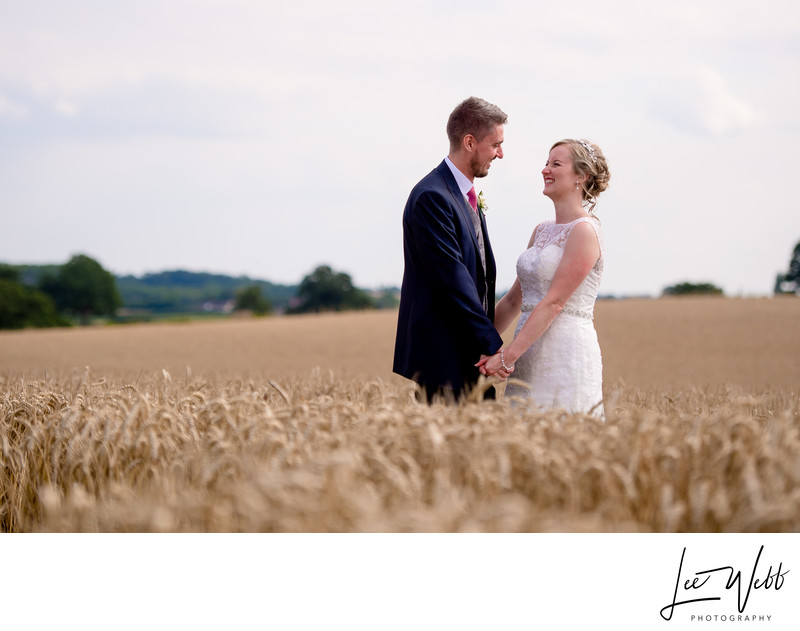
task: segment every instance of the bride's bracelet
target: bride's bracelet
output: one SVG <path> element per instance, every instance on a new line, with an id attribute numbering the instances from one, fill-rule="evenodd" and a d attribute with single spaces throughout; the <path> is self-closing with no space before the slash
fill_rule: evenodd
<path id="1" fill-rule="evenodd" d="M 505 364 L 504 357 L 504 349 L 501 348 L 500 352 L 502 368 L 507 371 L 510 372 L 511 368 L 510 368 Z"/>

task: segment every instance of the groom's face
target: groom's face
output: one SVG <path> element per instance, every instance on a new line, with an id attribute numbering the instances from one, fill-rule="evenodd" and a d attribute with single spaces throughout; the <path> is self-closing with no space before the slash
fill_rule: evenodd
<path id="1" fill-rule="evenodd" d="M 496 158 L 503 158 L 502 144 L 504 140 L 503 125 L 497 125 L 494 131 L 488 134 L 480 141 L 476 143 L 471 162 L 473 176 L 477 178 L 484 177 L 488 174 L 492 161 Z"/>

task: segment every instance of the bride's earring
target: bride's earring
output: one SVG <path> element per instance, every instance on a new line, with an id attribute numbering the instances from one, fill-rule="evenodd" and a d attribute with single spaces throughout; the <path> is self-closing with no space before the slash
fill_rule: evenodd
<path id="1" fill-rule="evenodd" d="M 580 188 L 580 182 L 578 181 L 576 181 L 576 190 L 579 190 Z"/>

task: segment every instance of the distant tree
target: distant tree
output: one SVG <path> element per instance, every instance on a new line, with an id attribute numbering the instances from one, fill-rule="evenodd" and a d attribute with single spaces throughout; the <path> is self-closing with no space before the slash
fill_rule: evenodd
<path id="1" fill-rule="evenodd" d="M 373 300 L 374 304 L 377 309 L 391 309 L 396 308 L 399 304 L 399 290 L 395 288 L 383 288 L 378 291 L 376 295 L 373 296 Z"/>
<path id="2" fill-rule="evenodd" d="M 694 283 L 685 282 L 667 287 L 663 290 L 663 295 L 723 295 L 722 289 L 710 283 Z"/>
<path id="3" fill-rule="evenodd" d="M 83 323 L 87 323 L 92 315 L 103 315 L 114 316 L 117 310 L 122 304 L 114 276 L 103 268 L 98 262 L 85 255 L 75 255 L 67 263 L 61 267 L 56 275 L 47 274 L 40 279 L 40 288 L 52 298 L 58 310 L 64 313 L 80 317 Z"/>
<path id="4" fill-rule="evenodd" d="M 374 307 L 372 300 L 366 292 L 353 286 L 351 278 L 347 273 L 335 273 L 330 266 L 324 265 L 318 267 L 310 274 L 305 277 L 299 285 L 297 294 L 298 304 L 289 309 L 289 313 L 298 313 L 368 309 Z"/>
<path id="5" fill-rule="evenodd" d="M 234 310 L 239 311 L 250 311 L 257 315 L 264 315 L 273 311 L 273 307 L 270 301 L 264 297 L 261 287 L 257 285 L 253 285 L 237 291 Z"/>
<path id="6" fill-rule="evenodd" d="M 21 274 L 19 270 L 15 267 L 11 265 L 5 264 L 0 264 L 0 280 L 5 280 L 14 282 L 19 283 L 21 282 Z"/>
<path id="7" fill-rule="evenodd" d="M 19 271 L 8 265 L 0 265 L 0 329 L 40 328 L 45 327 L 64 326 L 68 324 L 64 319 L 60 318 L 51 299 L 43 293 L 27 286 L 17 281 L 20 277 Z"/>
<path id="8" fill-rule="evenodd" d="M 201 311 L 206 303 L 211 302 L 221 304 L 231 301 L 235 302 L 238 292 L 250 286 L 259 286 L 264 297 L 275 310 L 284 310 L 290 301 L 296 295 L 297 285 L 277 285 L 267 281 L 252 279 L 245 276 L 237 277 L 177 270 L 164 272 L 146 274 L 139 278 L 132 276 L 117 277 L 117 286 L 126 308 L 159 314 L 172 313 L 189 313 Z"/>
<path id="9" fill-rule="evenodd" d="M 34 265 L 25 264 L 14 266 L 19 273 L 19 282 L 30 287 L 38 287 L 41 277 L 48 274 L 56 275 L 62 265 L 56 264 Z"/>
<path id="10" fill-rule="evenodd" d="M 800 295 L 800 242 L 798 242 L 793 251 L 792 257 L 790 260 L 788 270 L 786 274 L 778 274 L 776 280 L 775 289 L 775 293 L 794 293 Z"/>

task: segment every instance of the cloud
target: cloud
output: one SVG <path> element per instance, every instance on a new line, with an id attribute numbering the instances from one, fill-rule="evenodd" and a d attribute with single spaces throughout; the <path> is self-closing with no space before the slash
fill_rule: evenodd
<path id="1" fill-rule="evenodd" d="M 74 102 L 67 100 L 63 99 L 59 99 L 53 104 L 53 109 L 58 113 L 62 115 L 67 117 L 71 117 L 76 116 L 79 112 L 79 106 Z"/>
<path id="2" fill-rule="evenodd" d="M 219 90 L 178 80 L 153 79 L 134 84 L 109 85 L 104 90 L 69 98 L 49 93 L 40 93 L 27 86 L 16 86 L 0 81 L 0 139 L 7 143 L 15 139 L 23 139 L 25 145 L 36 139 L 45 143 L 67 138 L 107 142 L 139 135 L 157 135 L 204 138 L 219 136 L 261 136 L 280 127 L 269 112 L 281 107 L 281 98 L 268 99 L 265 95 L 239 90 Z M 13 98 L 3 97 L 3 92 L 13 94 Z"/>
<path id="3" fill-rule="evenodd" d="M 12 100 L 0 93 L 0 119 L 8 119 L 14 121 L 19 121 L 24 119 L 28 116 L 29 111 L 27 107 Z"/>
<path id="4" fill-rule="evenodd" d="M 758 111 L 749 102 L 735 94 L 726 78 L 716 69 L 706 66 L 685 67 L 679 77 L 662 77 L 659 85 L 653 89 L 650 99 L 650 109 L 653 115 L 680 131 L 718 138 L 744 131 L 752 128 L 759 124 L 761 117 Z"/>

